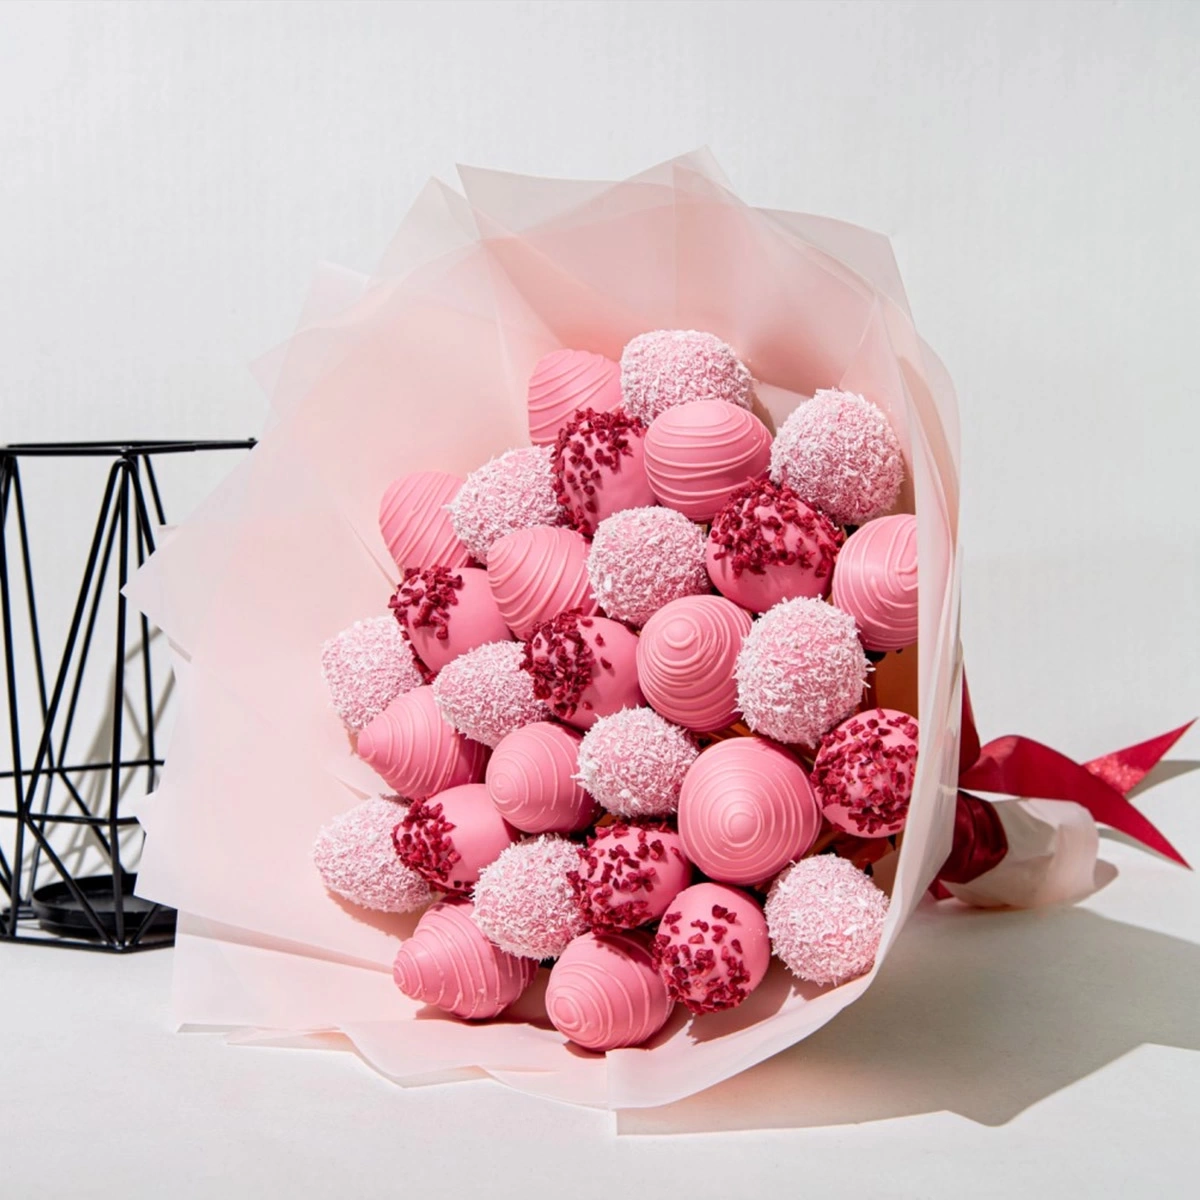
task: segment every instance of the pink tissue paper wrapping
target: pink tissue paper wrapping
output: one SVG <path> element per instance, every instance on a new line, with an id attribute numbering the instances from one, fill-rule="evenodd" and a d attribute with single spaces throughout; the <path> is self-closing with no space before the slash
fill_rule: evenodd
<path id="1" fill-rule="evenodd" d="M 177 528 L 129 586 L 130 597 L 165 631 L 176 653 L 180 704 L 162 784 L 141 810 L 147 836 L 138 891 L 181 910 L 173 1000 L 179 1024 L 237 1029 L 241 1038 L 323 1045 L 337 1034 L 378 1071 L 402 1084 L 486 1074 L 518 1089 L 577 1103 L 622 1108 L 662 1105 L 709 1087 L 807 1037 L 863 994 L 950 850 L 957 783 L 962 666 L 959 640 L 958 439 L 956 400 L 946 371 L 916 333 L 887 239 L 827 218 L 753 208 L 738 199 L 709 155 L 679 157 L 620 184 L 559 181 L 462 168 L 460 194 L 435 180 L 422 192 L 372 279 L 328 269 L 317 277 L 296 335 L 255 367 L 271 399 L 262 442 L 194 516 Z M 318 661 L 323 640 L 363 616 L 383 611 L 396 574 L 376 524 L 379 495 L 397 474 L 433 468 L 464 474 L 504 449 L 528 444 L 524 386 L 538 357 L 568 345 L 617 358 L 630 337 L 655 327 L 708 329 L 733 345 L 754 374 L 764 419 L 777 425 L 800 399 L 825 386 L 865 393 L 884 408 L 903 442 L 909 476 L 903 503 L 918 519 L 920 571 L 919 710 L 922 744 L 910 814 L 896 862 L 889 919 L 874 970 L 835 989 L 798 984 L 779 963 L 743 1007 L 692 1022 L 681 1008 L 649 1046 L 595 1055 L 578 1052 L 538 1015 L 536 987 L 499 1021 L 479 1025 L 431 1015 L 397 992 L 390 961 L 414 920 L 363 912 L 330 898 L 310 860 L 320 826 L 383 786 L 351 750 L 329 703 Z"/>

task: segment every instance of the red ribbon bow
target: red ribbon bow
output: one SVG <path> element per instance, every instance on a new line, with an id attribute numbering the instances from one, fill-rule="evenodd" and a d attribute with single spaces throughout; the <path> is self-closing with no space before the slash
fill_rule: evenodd
<path id="1" fill-rule="evenodd" d="M 1189 865 L 1167 839 L 1126 797 L 1195 722 L 1082 764 L 1041 743 L 1022 736 L 1004 736 L 981 746 L 964 678 L 959 782 L 961 787 L 998 794 L 1075 802 L 1087 809 L 1098 823 L 1106 824 L 1184 866 Z M 966 883 L 999 864 L 1007 852 L 1007 840 L 993 806 L 968 792 L 959 791 L 953 848 L 938 878 L 953 883 Z M 935 883 L 935 890 L 941 895 L 948 894 Z"/>

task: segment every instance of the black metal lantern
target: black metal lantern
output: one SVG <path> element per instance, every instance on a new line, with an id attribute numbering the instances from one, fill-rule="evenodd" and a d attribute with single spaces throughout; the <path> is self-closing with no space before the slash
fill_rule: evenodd
<path id="1" fill-rule="evenodd" d="M 8 761 L 0 764 L 0 938 L 126 953 L 172 942 L 176 913 L 136 897 L 133 870 L 142 840 L 136 817 L 120 810 L 127 795 L 153 791 L 162 760 L 156 734 L 162 699 L 156 691 L 169 672 L 152 661 L 155 632 L 146 617 L 128 611 L 123 589 L 132 572 L 155 550 L 155 532 L 166 523 L 154 462 L 162 456 L 252 448 L 254 439 L 227 441 L 143 441 L 14 445 L 0 448 L 0 611 L 6 680 Z M 106 460 L 107 475 L 66 637 L 57 664 L 47 653 L 38 613 L 34 560 L 42 548 L 32 546 L 20 468 L 23 463 L 65 472 L 81 459 Z M 76 749 L 85 670 L 109 669 L 101 732 L 85 753 Z M 108 626 L 115 607 L 115 630 Z"/>

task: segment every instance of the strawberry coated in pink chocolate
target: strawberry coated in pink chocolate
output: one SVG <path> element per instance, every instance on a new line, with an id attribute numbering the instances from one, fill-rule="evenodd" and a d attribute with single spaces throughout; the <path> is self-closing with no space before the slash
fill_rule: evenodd
<path id="1" fill-rule="evenodd" d="M 599 829 L 579 851 L 579 868 L 569 876 L 590 927 L 598 931 L 631 929 L 660 917 L 690 881 L 692 868 L 684 853 L 680 835 L 664 823 L 629 824 L 618 823 Z"/>
<path id="2" fill-rule="evenodd" d="M 532 678 L 534 697 L 546 703 L 555 716 L 579 729 L 587 729 L 599 718 L 642 703 L 636 660 L 638 638 L 624 626 L 607 618 L 587 616 L 573 609 L 538 625 L 525 644 L 521 667 Z"/>
<path id="3" fill-rule="evenodd" d="M 843 531 L 786 485 L 761 477 L 741 487 L 715 517 L 707 540 L 706 563 L 709 575 L 723 595 L 753 612 L 764 612 L 780 601 L 800 596 L 821 596 L 828 592 L 838 551 L 844 540 Z"/>
<path id="4" fill-rule="evenodd" d="M 758 903 L 742 890 L 715 883 L 699 883 L 680 892 L 661 921 L 653 945 L 654 958 L 672 999 L 682 1003 L 694 1014 L 722 1011 L 740 1005 L 764 978 L 770 959 L 770 943 L 766 920 Z"/>
<path id="5" fill-rule="evenodd" d="M 640 422 L 621 409 L 601 413 L 589 408 L 583 410 L 560 431 L 555 444 L 553 460 L 554 486 L 558 501 L 570 524 L 584 534 L 592 534 L 600 522 L 617 511 L 652 504 L 654 499 L 645 471 L 644 428 Z"/>
<path id="6" fill-rule="evenodd" d="M 905 824 L 914 781 L 918 748 L 918 723 L 908 713 L 878 708 L 854 715 L 824 736 L 814 763 L 811 782 L 826 819 L 841 830 L 862 837 L 886 837 L 898 833 Z"/>
<path id="7" fill-rule="evenodd" d="M 463 653 L 489 642 L 505 640 L 511 635 L 493 597 L 486 573 L 481 568 L 461 568 L 432 567 L 422 569 L 408 568 L 388 604 L 430 677 Z"/>

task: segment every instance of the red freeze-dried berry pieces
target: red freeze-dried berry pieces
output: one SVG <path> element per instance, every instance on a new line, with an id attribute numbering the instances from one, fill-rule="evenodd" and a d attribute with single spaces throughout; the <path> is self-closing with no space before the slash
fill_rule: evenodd
<path id="1" fill-rule="evenodd" d="M 579 850 L 581 870 L 572 872 L 568 876 L 581 908 L 594 930 L 601 932 L 632 929 L 653 919 L 652 909 L 644 898 L 633 896 L 621 901 L 620 896 L 650 888 L 657 877 L 655 864 L 667 860 L 668 847 L 653 834 L 670 829 L 666 824 L 632 825 L 618 822 L 596 831 Z M 619 840 L 637 829 L 637 840 L 633 850 Z M 678 920 L 679 914 L 668 914 L 663 921 Z"/>
<path id="2" fill-rule="evenodd" d="M 631 438 L 643 438 L 645 430 L 640 422 L 621 409 L 605 412 L 584 408 L 559 432 L 553 452 L 554 485 L 556 496 L 569 524 L 582 532 L 590 534 L 594 530 L 597 507 L 595 492 L 604 472 L 617 473 L 621 468 L 621 457 L 633 457 Z M 580 492 L 584 498 L 581 504 L 576 497 Z"/>
<path id="3" fill-rule="evenodd" d="M 535 697 L 548 703 L 555 715 L 562 719 L 569 719 L 578 709 L 584 692 L 594 680 L 598 666 L 610 670 L 611 664 L 605 659 L 598 659 L 583 630 L 592 628 L 594 622 L 578 609 L 572 609 L 538 625 L 525 643 L 521 667 L 532 676 Z"/>
<path id="4" fill-rule="evenodd" d="M 654 960 L 664 979 L 671 997 L 696 1014 L 716 1012 L 734 1007 L 743 1002 L 749 994 L 750 973 L 746 966 L 740 941 L 736 938 L 725 941 L 729 928 L 738 924 L 736 913 L 718 904 L 712 907 L 714 924 L 698 919 L 690 925 L 702 931 L 680 941 L 680 913 L 666 915 L 652 945 Z M 716 970 L 719 962 L 723 970 Z"/>
<path id="5" fill-rule="evenodd" d="M 716 559 L 730 558 L 735 577 L 747 572 L 762 576 L 775 566 L 797 566 L 812 571 L 817 579 L 831 576 L 837 552 L 844 541 L 844 532 L 825 515 L 808 504 L 790 486 L 773 484 L 765 475 L 747 483 L 736 491 L 715 518 L 710 533 Z M 794 529 L 800 530 L 799 546 L 790 548 L 788 534 Z"/>
<path id="6" fill-rule="evenodd" d="M 445 641 L 449 636 L 448 626 L 451 608 L 459 603 L 458 593 L 464 586 L 462 574 L 441 565 L 423 568 L 406 567 L 401 581 L 389 601 L 390 609 L 411 645 L 411 630 L 426 627 L 434 629 L 436 639 Z M 416 654 L 419 667 L 426 682 L 430 682 L 434 675 Z"/>
<path id="7" fill-rule="evenodd" d="M 388 603 L 401 627 L 408 631 L 417 628 L 432 627 L 438 640 L 447 640 L 450 607 L 458 604 L 458 593 L 465 585 L 461 574 L 443 566 L 434 566 L 423 568 L 406 568 L 401 581 Z"/>
<path id="8" fill-rule="evenodd" d="M 470 888 L 451 880 L 450 873 L 461 858 L 450 835 L 457 826 L 444 818 L 442 803 L 417 800 L 410 802 L 404 817 L 393 830 L 393 844 L 399 857 L 406 866 L 415 871 L 432 886 L 447 892 L 467 892 Z"/>
<path id="9" fill-rule="evenodd" d="M 811 774 L 812 783 L 822 803 L 843 805 L 861 834 L 868 837 L 890 830 L 904 818 L 910 801 L 917 757 L 918 725 L 911 716 L 902 713 L 881 717 L 878 710 L 871 710 L 846 721 L 824 737 Z M 911 740 L 897 744 L 885 740 L 881 733 L 888 728 L 897 730 Z"/>

